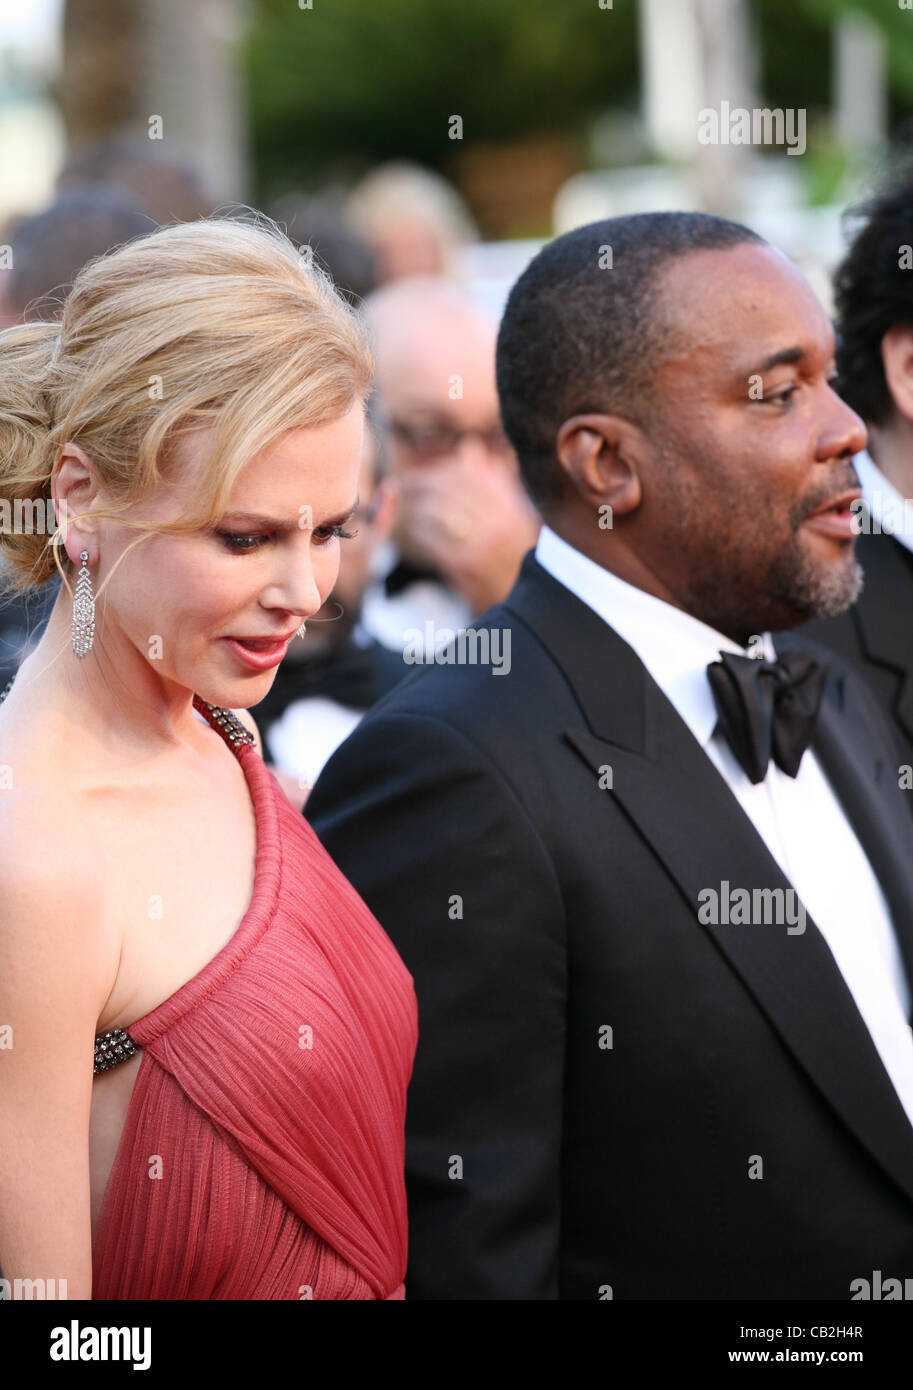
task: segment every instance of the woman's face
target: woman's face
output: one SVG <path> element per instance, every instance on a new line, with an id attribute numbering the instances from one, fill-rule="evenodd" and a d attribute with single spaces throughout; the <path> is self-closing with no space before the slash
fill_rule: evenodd
<path id="1" fill-rule="evenodd" d="M 224 514 L 206 531 L 146 536 L 121 560 L 102 594 L 96 619 L 96 649 L 103 663 L 126 661 L 131 666 L 138 655 L 161 681 L 190 689 L 209 702 L 228 708 L 253 706 L 267 695 L 285 647 L 264 651 L 239 644 L 238 638 L 274 644 L 283 639 L 292 640 L 299 625 L 319 610 L 335 584 L 348 516 L 356 504 L 363 437 L 363 407 L 358 401 L 345 417 L 319 426 L 290 431 L 251 459 L 237 479 Z M 185 441 L 181 479 L 135 513 L 137 519 L 161 522 L 181 517 L 204 465 L 206 436 L 202 432 Z M 101 522 L 101 584 L 138 532 L 113 522 Z"/>

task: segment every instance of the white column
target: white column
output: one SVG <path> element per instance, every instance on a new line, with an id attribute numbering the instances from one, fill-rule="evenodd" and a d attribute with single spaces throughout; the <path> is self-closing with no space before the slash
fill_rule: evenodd
<path id="1" fill-rule="evenodd" d="M 863 152 L 879 145 L 885 139 L 887 110 L 885 71 L 886 59 L 884 38 L 877 25 L 867 15 L 854 11 L 841 15 L 833 28 L 833 87 L 834 121 L 838 138 L 845 149 L 854 152 Z"/>
<path id="2" fill-rule="evenodd" d="M 657 154 L 692 167 L 696 175 L 704 208 L 722 213 L 735 211 L 738 201 L 738 181 L 750 163 L 751 149 L 734 144 L 700 145 L 697 136 L 700 112 L 707 107 L 719 110 L 724 99 L 732 107 L 751 109 L 756 105 L 755 47 L 746 0 L 640 0 L 639 12 L 644 122 L 648 141 Z"/>
<path id="3" fill-rule="evenodd" d="M 243 24 L 242 0 L 158 0 L 144 7 L 145 31 L 143 36 L 142 93 L 143 116 L 162 115 L 164 137 L 158 149 L 167 156 L 170 147 L 197 163 L 215 200 L 245 200 L 248 194 L 248 160 L 244 85 L 239 53 Z"/>
<path id="4" fill-rule="evenodd" d="M 698 23 L 693 0 L 640 0 L 639 15 L 643 118 L 648 142 L 657 153 L 673 160 L 689 160 L 695 156 L 697 113 L 703 105 L 704 84 Z"/>

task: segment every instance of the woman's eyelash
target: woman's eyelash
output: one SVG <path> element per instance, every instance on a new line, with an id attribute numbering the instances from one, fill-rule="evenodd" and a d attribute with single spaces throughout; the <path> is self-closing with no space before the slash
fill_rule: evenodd
<path id="1" fill-rule="evenodd" d="M 331 529 L 330 536 L 335 536 L 340 538 L 349 539 L 355 538 L 358 534 L 357 530 L 349 532 L 341 526 L 336 527 Z"/>
<path id="2" fill-rule="evenodd" d="M 271 533 L 262 533 L 254 535 L 221 531 L 216 532 L 229 550 L 235 553 L 248 553 L 258 548 L 271 538 Z M 314 534 L 323 537 L 317 544 L 324 544 L 334 537 L 351 539 L 358 535 L 357 530 L 350 532 L 339 526 L 331 528 L 318 528 Z M 243 544 L 250 541 L 254 544 Z"/>
<path id="3" fill-rule="evenodd" d="M 242 553 L 247 550 L 259 549 L 259 543 L 268 538 L 262 535 L 249 535 L 218 531 L 216 533 L 228 549 Z M 236 545 L 235 542 L 251 541 L 256 544 L 250 546 Z"/>

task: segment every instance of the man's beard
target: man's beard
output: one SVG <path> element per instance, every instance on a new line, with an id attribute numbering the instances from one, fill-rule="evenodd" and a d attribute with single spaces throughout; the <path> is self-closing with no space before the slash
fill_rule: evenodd
<path id="1" fill-rule="evenodd" d="M 802 550 L 798 532 L 794 534 L 794 543 L 778 554 L 771 571 L 768 590 L 772 598 L 777 599 L 797 614 L 796 623 L 813 618 L 829 618 L 844 612 L 858 597 L 862 590 L 864 578 L 863 569 L 853 554 L 851 563 L 814 566 L 807 552 Z"/>
<path id="2" fill-rule="evenodd" d="M 733 523 L 719 522 L 717 548 L 704 548 L 695 555 L 678 598 L 682 607 L 703 622 L 745 644 L 749 636 L 768 630 L 787 630 L 815 617 L 835 617 L 856 600 L 863 586 L 863 570 L 851 551 L 830 563 L 815 557 L 803 541 L 802 524 L 815 509 L 840 492 L 857 485 L 855 474 L 848 480 L 831 482 L 820 497 L 805 499 L 790 511 L 790 534 L 787 542 L 768 559 L 767 566 L 748 573 L 745 569 L 746 542 L 755 530 L 739 530 L 737 516 Z M 706 497 L 694 483 L 672 469 L 666 483 L 673 494 L 678 534 L 669 535 L 670 544 L 686 554 L 694 549 L 694 535 L 706 534 Z M 765 497 L 759 497 L 751 513 L 756 519 L 765 517 Z"/>

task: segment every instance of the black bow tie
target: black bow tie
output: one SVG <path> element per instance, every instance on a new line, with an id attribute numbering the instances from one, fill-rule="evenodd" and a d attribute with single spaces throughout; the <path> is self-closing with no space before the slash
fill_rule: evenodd
<path id="1" fill-rule="evenodd" d="M 439 573 L 433 569 L 421 567 L 401 558 L 389 572 L 384 581 L 384 588 L 387 598 L 395 596 L 416 582 L 431 580 L 439 583 L 443 582 Z"/>
<path id="2" fill-rule="evenodd" d="M 735 756 L 751 781 L 756 784 L 764 780 L 771 755 L 779 767 L 791 777 L 796 776 L 805 750 L 811 740 L 828 674 L 828 668 L 807 653 L 794 650 L 785 652 L 773 662 L 721 651 L 721 660 L 708 664 L 707 671 L 717 710 L 721 729 Z"/>

